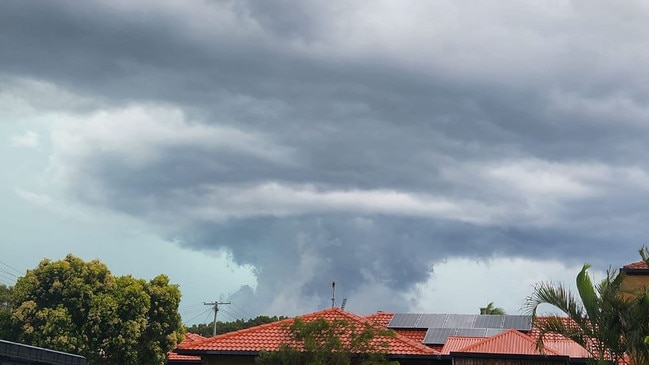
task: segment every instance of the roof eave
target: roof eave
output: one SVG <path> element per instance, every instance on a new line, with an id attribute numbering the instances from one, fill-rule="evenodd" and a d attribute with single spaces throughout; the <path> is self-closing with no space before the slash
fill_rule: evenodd
<path id="1" fill-rule="evenodd" d="M 522 359 L 529 360 L 541 358 L 548 359 L 552 359 L 569 361 L 571 357 L 564 355 L 552 355 L 518 354 L 494 353 L 463 352 L 451 352 L 449 357 L 458 357 L 481 358 L 510 359 Z"/>
<path id="2" fill-rule="evenodd" d="M 442 355 L 440 354 L 434 353 L 436 354 L 390 354 L 386 355 L 387 358 L 391 360 L 406 359 L 433 359 L 438 360 L 442 359 Z"/>
<path id="3" fill-rule="evenodd" d="M 247 356 L 259 356 L 260 351 L 231 350 L 209 350 L 187 349 L 176 349 L 172 351 L 182 355 L 192 355 L 196 356 L 211 355 L 226 355 Z"/>

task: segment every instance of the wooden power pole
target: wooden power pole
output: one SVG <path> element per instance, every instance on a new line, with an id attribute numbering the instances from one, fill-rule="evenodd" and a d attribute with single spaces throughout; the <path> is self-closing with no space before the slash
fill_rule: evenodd
<path id="1" fill-rule="evenodd" d="M 218 308 L 219 305 L 228 305 L 232 303 L 228 302 L 221 302 L 216 301 L 212 302 L 205 302 L 202 304 L 213 306 L 214 313 L 213 328 L 213 336 L 217 335 L 216 334 L 216 323 Z"/>

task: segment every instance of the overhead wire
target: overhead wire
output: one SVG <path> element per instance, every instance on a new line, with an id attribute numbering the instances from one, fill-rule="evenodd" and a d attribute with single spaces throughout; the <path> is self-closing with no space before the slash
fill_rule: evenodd
<path id="1" fill-rule="evenodd" d="M 205 314 L 211 314 L 211 308 L 207 309 L 205 309 L 198 314 L 188 320 L 184 321 L 186 323 L 190 323 L 197 318 L 204 315 Z M 206 323 L 205 320 L 204 322 Z"/>
<path id="2" fill-rule="evenodd" d="M 12 283 L 16 283 L 15 282 L 17 278 L 13 277 L 9 275 L 5 272 L 0 270 L 0 282 L 8 286 L 12 286 Z"/>
<path id="3" fill-rule="evenodd" d="M 232 307 L 242 313 L 243 313 L 245 318 L 251 318 L 253 317 L 244 310 L 243 309 L 232 302 L 231 305 Z"/>
<path id="4" fill-rule="evenodd" d="M 232 319 L 236 321 L 237 320 L 243 318 L 238 318 L 237 315 L 230 311 L 226 309 L 219 309 L 219 312 L 222 312 L 228 316 Z M 218 317 L 217 320 L 218 322 Z"/>
<path id="5" fill-rule="evenodd" d="M 19 275 L 23 275 L 24 274 L 20 271 L 9 265 L 2 261 L 0 261 L 0 265 L 2 265 L 14 271 Z M 14 275 L 14 276 L 18 277 L 15 275 Z"/>

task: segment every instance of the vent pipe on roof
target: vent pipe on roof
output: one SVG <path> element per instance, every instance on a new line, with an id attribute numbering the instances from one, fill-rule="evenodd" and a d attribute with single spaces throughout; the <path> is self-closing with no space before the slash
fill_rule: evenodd
<path id="1" fill-rule="evenodd" d="M 332 297 L 331 299 L 332 303 L 331 308 L 334 308 L 335 306 L 335 281 L 333 281 L 332 284 Z"/>

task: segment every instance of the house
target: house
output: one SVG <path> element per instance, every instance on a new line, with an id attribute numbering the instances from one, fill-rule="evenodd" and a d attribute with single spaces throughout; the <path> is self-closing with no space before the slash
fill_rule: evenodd
<path id="1" fill-rule="evenodd" d="M 295 319 L 288 319 L 215 336 L 202 341 L 179 345 L 173 352 L 182 355 L 201 356 L 206 364 L 225 364 L 252 365 L 260 352 L 277 350 L 283 344 L 291 342 L 288 327 Z M 389 359 L 398 361 L 403 365 L 423 365 L 436 363 L 439 358 L 439 352 L 419 342 L 398 334 L 394 336 L 379 335 L 375 340 L 387 343 L 387 355 Z M 361 328 L 366 325 L 377 326 L 375 323 L 365 318 L 343 310 L 339 308 L 332 308 L 300 316 L 303 321 L 308 322 L 319 318 L 323 318 L 329 321 L 341 320 Z"/>
<path id="2" fill-rule="evenodd" d="M 518 365 L 522 364 L 531 365 L 557 365 L 583 363 L 587 363 L 590 359 L 588 352 L 571 340 L 565 339 L 549 342 L 545 342 L 543 352 L 537 348 L 535 339 L 515 329 L 510 329 L 488 338 L 466 337 L 449 337 L 442 350 L 442 354 L 450 356 L 453 365 Z"/>
<path id="3" fill-rule="evenodd" d="M 77 355 L 36 347 L 4 340 L 0 340 L 0 364 L 15 365 L 86 365 L 86 361 L 85 357 Z"/>
<path id="4" fill-rule="evenodd" d="M 620 273 L 624 275 L 621 288 L 623 292 L 631 293 L 635 290 L 643 290 L 649 287 L 649 267 L 643 260 L 638 262 L 631 263 L 620 268 Z"/>
<path id="5" fill-rule="evenodd" d="M 178 354 L 172 351 L 168 351 L 166 360 L 164 364 L 173 365 L 202 365 L 202 360 L 200 356 L 184 355 Z M 183 341 L 180 342 L 179 346 L 186 346 L 195 342 L 199 342 L 207 339 L 207 338 L 197 334 L 191 333 L 186 333 L 184 337 Z"/>
<path id="6" fill-rule="evenodd" d="M 388 344 L 387 359 L 399 361 L 401 365 L 435 365 L 564 365 L 585 363 L 589 356 L 586 350 L 571 340 L 556 336 L 546 341 L 544 351 L 539 351 L 536 346 L 536 339 L 531 316 L 446 314 L 392 313 L 379 312 L 363 317 L 335 307 L 301 316 L 302 320 L 309 321 L 319 318 L 348 321 L 359 326 L 369 324 L 378 328 L 390 328 L 397 334 L 393 337 L 385 337 L 380 339 Z M 290 342 L 288 328 L 294 319 L 280 321 L 220 335 L 201 341 L 181 344 L 173 351 L 179 355 L 200 356 L 208 364 L 252 364 L 261 351 L 276 351 L 281 344 Z"/>

